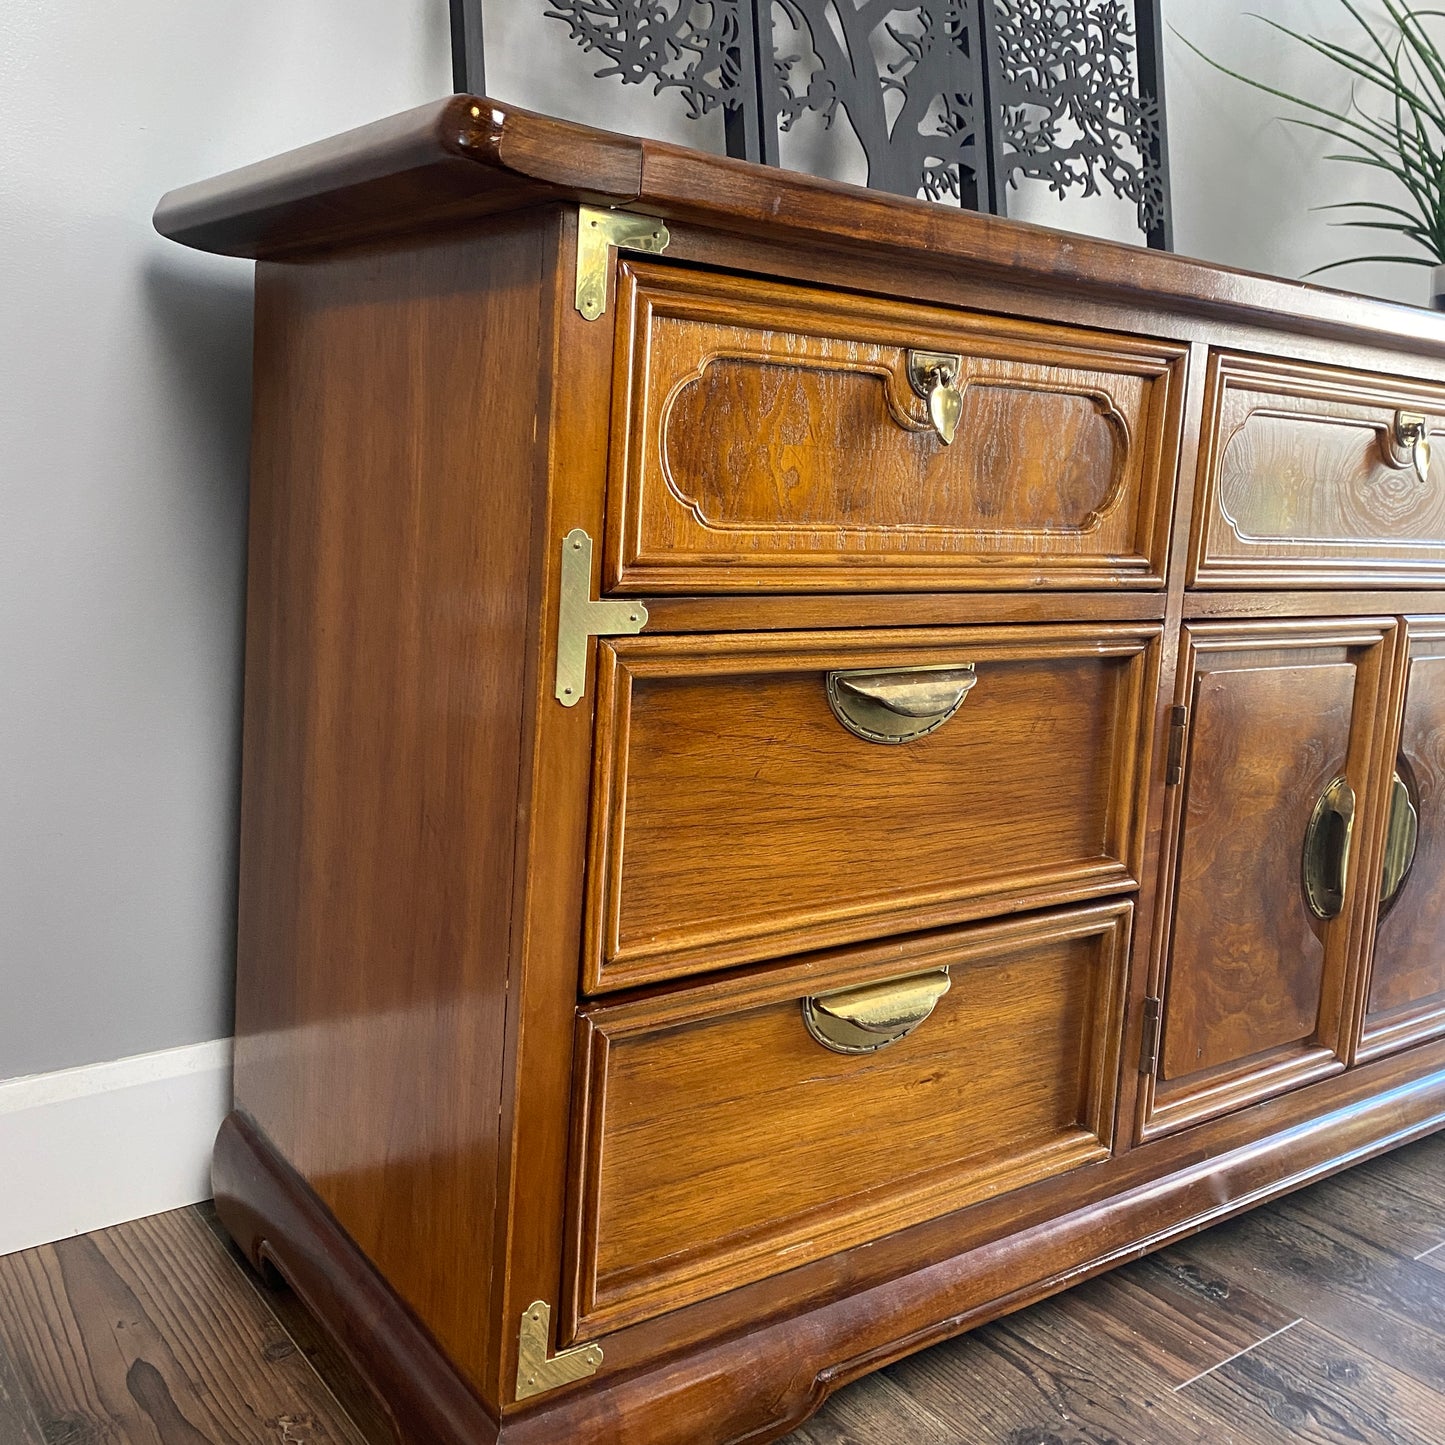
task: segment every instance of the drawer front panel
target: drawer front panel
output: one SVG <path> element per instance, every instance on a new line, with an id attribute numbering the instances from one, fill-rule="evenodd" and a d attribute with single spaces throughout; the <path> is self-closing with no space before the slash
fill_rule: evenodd
<path id="1" fill-rule="evenodd" d="M 1445 388 L 1336 369 L 1219 353 L 1211 361 L 1206 420 L 1208 443 L 1201 454 L 1202 482 L 1194 552 L 1194 583 L 1209 586 L 1269 585 L 1294 586 L 1356 580 L 1361 584 L 1435 585 L 1445 582 Z M 1434 446 L 1423 475 L 1415 466 L 1416 449 L 1397 440 L 1397 419 L 1419 417 Z"/>
<path id="2" fill-rule="evenodd" d="M 981 916 L 1079 900 L 1132 886 L 1138 876 L 1147 709 L 1157 663 L 1156 624 L 621 639 L 602 646 L 584 971 L 589 989 L 614 988 Z M 947 722 L 910 742 L 890 746 L 855 735 L 832 709 L 828 676 L 970 666 L 976 682 Z"/>
<path id="3" fill-rule="evenodd" d="M 1114 1109 L 1123 978 L 1132 905 L 1117 902 L 865 949 L 739 981 L 696 987 L 635 1003 L 595 1006 L 582 1015 L 576 1176 L 582 1180 L 570 1251 L 573 1334 L 586 1336 L 625 1325 L 1107 1156 Z M 952 986 L 913 1032 L 871 1054 L 840 1054 L 815 1041 L 804 1022 L 804 998 L 946 967 Z"/>
<path id="4" fill-rule="evenodd" d="M 1099 333 L 963 314 L 761 282 L 636 265 L 622 268 L 605 586 L 632 591 L 1055 586 L 1161 585 L 1170 482 L 1175 471 L 1183 357 L 1180 347 Z M 908 376 L 912 349 L 960 357 L 961 414 L 953 444 L 944 445 Z"/>

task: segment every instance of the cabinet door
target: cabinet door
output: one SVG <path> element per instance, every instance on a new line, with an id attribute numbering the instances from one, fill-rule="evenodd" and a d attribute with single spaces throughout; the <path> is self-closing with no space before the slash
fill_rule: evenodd
<path id="1" fill-rule="evenodd" d="M 1168 762 L 1170 792 L 1163 867 L 1172 870 L 1172 903 L 1158 929 L 1144 1040 L 1141 1134 L 1149 1138 L 1220 1114 L 1344 1069 L 1354 1021 L 1346 1017 L 1372 900 L 1361 896 L 1363 844 L 1371 835 L 1375 803 L 1366 786 L 1385 726 L 1388 642 L 1395 628 L 1388 618 L 1343 623 L 1202 623 L 1186 628 L 1181 643 L 1175 736 Z"/>
<path id="2" fill-rule="evenodd" d="M 1445 815 L 1445 617 L 1409 619 L 1403 711 L 1380 884 L 1379 912 L 1359 1058 L 1365 1059 L 1445 1033 Z"/>

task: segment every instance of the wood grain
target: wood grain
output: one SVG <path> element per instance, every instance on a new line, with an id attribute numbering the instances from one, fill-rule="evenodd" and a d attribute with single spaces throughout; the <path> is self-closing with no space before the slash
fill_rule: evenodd
<path id="1" fill-rule="evenodd" d="M 1112 1129 L 1122 979 L 1131 913 L 1123 902 L 837 957 L 802 976 L 787 970 L 759 983 L 590 1009 L 584 1016 L 579 1070 L 590 1082 L 575 1172 L 581 1183 L 582 1214 L 577 1223 L 575 1333 L 586 1338 L 1106 1156 Z M 870 1055 L 832 1054 L 808 1035 L 800 1006 L 806 996 L 948 968 L 953 986 L 913 1034 Z"/>
<path id="2" fill-rule="evenodd" d="M 1430 477 L 1419 478 L 1412 466 L 1391 463 L 1388 447 L 1398 410 L 1424 414 L 1429 433 L 1445 438 L 1445 391 L 1405 379 L 1386 379 L 1338 368 L 1320 368 L 1225 354 L 1212 357 L 1207 419 L 1210 440 L 1203 454 L 1197 543 L 1190 581 L 1199 586 L 1296 586 L 1326 583 L 1413 586 L 1445 580 L 1445 455 L 1436 453 Z"/>
<path id="3" fill-rule="evenodd" d="M 482 1389 L 496 1390 L 495 1321 L 456 1280 L 490 1277 L 500 1144 L 498 1127 L 520 738 L 532 482 L 538 465 L 534 420 L 542 336 L 543 246 L 528 224 L 505 220 L 485 238 L 342 257 L 323 266 L 263 265 L 258 283 L 239 906 L 236 1095 Z"/>
<path id="4" fill-rule="evenodd" d="M 605 586 L 629 591 L 708 591 L 1019 586 L 1161 585 L 1168 528 L 1167 490 L 1175 468 L 1185 349 L 1133 338 L 988 318 L 628 262 L 619 270 L 619 333 Z M 958 354 L 962 409 L 958 442 L 942 444 L 907 376 L 911 348 Z"/>
<path id="5" fill-rule="evenodd" d="M 1139 877 L 1148 698 L 1152 697 L 1158 628 L 1146 625 L 1052 629 L 866 632 L 618 640 L 602 646 L 585 955 L 587 989 L 614 988 L 822 946 L 1125 890 Z M 979 680 L 955 715 L 937 731 L 902 746 L 860 740 L 832 715 L 825 690 L 828 671 L 975 664 Z"/>
<path id="6" fill-rule="evenodd" d="M 1163 1050 L 1157 1078 L 1146 1090 L 1145 1136 L 1216 1114 L 1342 1068 L 1354 1027 L 1345 1006 L 1359 962 L 1359 936 L 1372 905 L 1359 883 L 1364 846 L 1352 847 L 1343 911 L 1335 920 L 1319 920 L 1309 909 L 1300 879 L 1303 842 L 1317 799 L 1335 776 L 1347 777 L 1355 789 L 1357 837 L 1367 839 L 1376 813 L 1368 782 L 1382 724 L 1390 623 L 1366 624 L 1191 624 L 1187 630 L 1178 694 L 1189 708 L 1187 758 L 1173 825 L 1178 859 L 1168 952 L 1158 974 L 1163 1003 Z"/>
<path id="7" fill-rule="evenodd" d="M 200 1219 L 190 1211 L 179 1211 L 0 1259 L 0 1357 L 11 1380 L 5 1396 L 37 1427 L 31 1435 L 5 1436 L 6 1445 L 153 1441 L 170 1445 L 364 1445 L 333 1397 L 259 1298 L 238 1292 L 234 1266 Z"/>
<path id="8" fill-rule="evenodd" d="M 1403 1046 L 1445 1033 L 1445 628 L 1439 619 L 1412 619 L 1408 626 L 1410 646 L 1400 742 L 1400 768 L 1419 813 L 1417 845 L 1413 867 L 1392 902 L 1382 908 L 1374 943 L 1361 1053 L 1369 1057 L 1387 1048 Z"/>

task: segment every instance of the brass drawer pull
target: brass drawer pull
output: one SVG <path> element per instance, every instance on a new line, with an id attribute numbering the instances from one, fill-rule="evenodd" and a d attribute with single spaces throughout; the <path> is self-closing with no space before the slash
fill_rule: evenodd
<path id="1" fill-rule="evenodd" d="M 1355 791 L 1344 777 L 1338 777 L 1331 782 L 1318 799 L 1306 830 L 1302 862 L 1303 883 L 1308 904 L 1317 917 L 1327 920 L 1337 917 L 1342 910 L 1355 813 Z"/>
<path id="2" fill-rule="evenodd" d="M 851 732 L 867 741 L 886 744 L 906 743 L 934 731 L 953 716 L 978 680 L 974 664 L 963 664 L 875 671 L 831 671 L 826 675 L 827 698 L 836 717 Z"/>
<path id="3" fill-rule="evenodd" d="M 958 384 L 962 369 L 962 356 L 955 354 L 914 350 L 908 353 L 907 361 L 909 381 L 916 394 L 927 400 L 930 420 L 941 441 L 947 446 L 953 442 L 962 413 L 962 392 Z"/>
<path id="4" fill-rule="evenodd" d="M 1388 903 L 1395 897 L 1406 878 L 1414 861 L 1418 840 L 1418 812 L 1406 784 L 1397 772 L 1394 776 L 1391 805 L 1381 880 L 1380 903 Z"/>
<path id="5" fill-rule="evenodd" d="M 1431 439 L 1426 418 L 1423 414 L 1397 411 L 1391 432 L 1386 437 L 1386 454 L 1391 465 L 1400 469 L 1412 466 L 1421 482 L 1427 482 L 1431 458 Z"/>
<path id="6" fill-rule="evenodd" d="M 952 984 L 947 968 L 901 979 L 803 999 L 803 1018 L 809 1034 L 824 1047 L 844 1055 L 870 1053 L 903 1039 L 929 1017 Z"/>

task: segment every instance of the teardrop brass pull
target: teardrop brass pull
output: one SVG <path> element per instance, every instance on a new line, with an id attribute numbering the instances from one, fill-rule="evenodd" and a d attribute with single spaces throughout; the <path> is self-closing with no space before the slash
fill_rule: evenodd
<path id="1" fill-rule="evenodd" d="M 978 680 L 973 664 L 950 665 L 875 671 L 831 671 L 826 676 L 827 697 L 834 714 L 848 730 L 866 741 L 887 744 L 904 744 L 932 732 L 954 715 Z"/>
<path id="2" fill-rule="evenodd" d="M 1382 904 L 1390 902 L 1399 891 L 1414 861 L 1418 839 L 1418 813 L 1407 786 L 1397 771 L 1394 776 L 1390 811 L 1381 881 L 1380 900 Z"/>
<path id="3" fill-rule="evenodd" d="M 1385 450 L 1391 465 L 1402 469 L 1411 465 L 1422 483 L 1428 480 L 1431 457 L 1431 439 L 1426 418 L 1422 414 L 1398 411 L 1395 416 L 1392 431 L 1386 439 Z"/>
<path id="4" fill-rule="evenodd" d="M 929 1017 L 952 984 L 947 968 L 919 975 L 803 999 L 803 1018 L 809 1034 L 819 1043 L 834 1052 L 849 1054 L 870 1053 L 903 1039 Z"/>
<path id="5" fill-rule="evenodd" d="M 1308 904 L 1317 917 L 1327 921 L 1337 917 L 1343 909 L 1344 893 L 1355 813 L 1355 791 L 1344 777 L 1337 777 L 1328 786 L 1317 801 L 1305 834 L 1302 862 L 1303 883 Z"/>
<path id="6" fill-rule="evenodd" d="M 962 414 L 962 392 L 958 384 L 962 369 L 962 357 L 956 354 L 914 350 L 908 353 L 907 361 L 910 384 L 917 395 L 927 400 L 930 420 L 938 436 L 946 446 L 953 442 Z"/>

